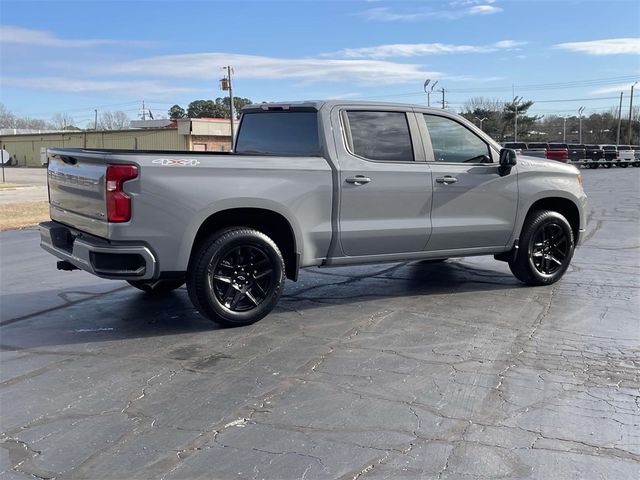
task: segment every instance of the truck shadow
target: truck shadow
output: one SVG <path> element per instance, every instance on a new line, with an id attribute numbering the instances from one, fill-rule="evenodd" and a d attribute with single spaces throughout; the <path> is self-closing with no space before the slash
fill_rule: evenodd
<path id="1" fill-rule="evenodd" d="M 111 293 L 49 311 L 2 327 L 1 348 L 5 350 L 18 350 L 48 346 L 85 343 L 108 342 L 140 338 L 172 336 L 182 334 L 221 333 L 220 338 L 227 338 L 249 329 L 255 329 L 255 334 L 259 336 L 276 316 L 279 322 L 296 323 L 299 312 L 313 317 L 316 324 L 328 316 L 322 312 L 325 307 L 375 302 L 384 306 L 384 302 L 412 297 L 419 307 L 420 298 L 444 294 L 495 291 L 519 288 L 523 286 L 509 274 L 497 268 L 492 270 L 458 261 L 451 261 L 444 263 L 415 262 L 326 269 L 311 269 L 303 271 L 298 282 L 288 282 L 279 304 L 271 315 L 252 326 L 225 330 L 200 315 L 191 304 L 185 286 L 161 298 L 155 298 L 130 288 L 119 289 Z M 354 318 L 345 318 L 344 322 L 352 322 Z M 455 295 L 448 301 L 455 302 Z M 350 313 L 348 317 L 352 317 L 358 313 Z M 210 340 L 216 344 L 215 336 Z"/>

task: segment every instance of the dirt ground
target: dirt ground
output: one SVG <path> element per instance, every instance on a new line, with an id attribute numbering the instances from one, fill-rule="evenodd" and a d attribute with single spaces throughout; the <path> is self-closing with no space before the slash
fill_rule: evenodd
<path id="1" fill-rule="evenodd" d="M 49 219 L 49 212 L 47 198 L 46 175 L 46 169 L 24 168 L 6 168 L 5 173 L 5 183 L 0 183 L 0 231 L 23 228 L 33 226 L 38 223 Z"/>
<path id="2" fill-rule="evenodd" d="M 49 207 L 47 201 L 37 201 L 35 202 L 5 203 L 0 203 L 0 231 L 16 229 L 32 226 L 49 219 Z"/>

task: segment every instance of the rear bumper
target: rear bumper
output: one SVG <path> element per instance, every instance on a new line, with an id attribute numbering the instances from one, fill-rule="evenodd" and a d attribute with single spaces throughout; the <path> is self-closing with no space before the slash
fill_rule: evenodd
<path id="1" fill-rule="evenodd" d="M 150 249 L 144 245 L 118 244 L 74 229 L 53 221 L 40 223 L 41 247 L 45 250 L 62 260 L 66 261 L 79 268 L 102 278 L 113 279 L 128 279 L 147 280 L 155 277 L 157 266 L 157 261 Z"/>

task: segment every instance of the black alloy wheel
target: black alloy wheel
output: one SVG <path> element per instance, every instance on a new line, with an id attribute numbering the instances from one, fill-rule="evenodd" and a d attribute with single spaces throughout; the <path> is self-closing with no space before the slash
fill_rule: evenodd
<path id="1" fill-rule="evenodd" d="M 210 266 L 209 271 L 212 288 L 219 302 L 232 312 L 244 312 L 254 309 L 266 299 L 272 283 L 276 280 L 273 275 L 274 269 L 268 256 L 260 247 L 251 245 L 244 245 L 233 248 L 217 261 L 215 266 Z"/>
<path id="2" fill-rule="evenodd" d="M 281 253 L 275 242 L 262 232 L 248 228 L 235 227 L 213 234 L 202 242 L 192 256 L 187 275 L 187 287 L 191 301 L 202 315 L 221 325 L 231 327 L 251 324 L 263 318 L 274 308 L 284 288 L 285 274 L 285 264 Z"/>
<path id="3" fill-rule="evenodd" d="M 553 284 L 561 278 L 569 266 L 574 250 L 574 236 L 572 228 L 566 218 L 558 212 L 546 210 L 541 210 L 530 213 L 525 221 L 520 235 L 519 246 L 515 258 L 509 261 L 509 266 L 514 276 L 526 284 L 534 286 Z"/>
<path id="4" fill-rule="evenodd" d="M 570 243 L 565 230 L 562 226 L 557 223 L 550 222 L 542 225 L 534 236 L 531 255 L 531 260 L 535 268 L 543 275 L 552 275 L 562 267 L 569 254 L 570 247 Z"/>

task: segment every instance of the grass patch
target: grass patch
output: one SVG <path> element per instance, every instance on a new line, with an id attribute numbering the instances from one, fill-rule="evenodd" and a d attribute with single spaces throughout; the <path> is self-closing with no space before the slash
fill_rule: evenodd
<path id="1" fill-rule="evenodd" d="M 43 221 L 49 220 L 49 205 L 47 201 L 40 201 L 36 202 L 28 202 L 0 204 L 0 231 L 23 228 L 33 226 Z"/>

